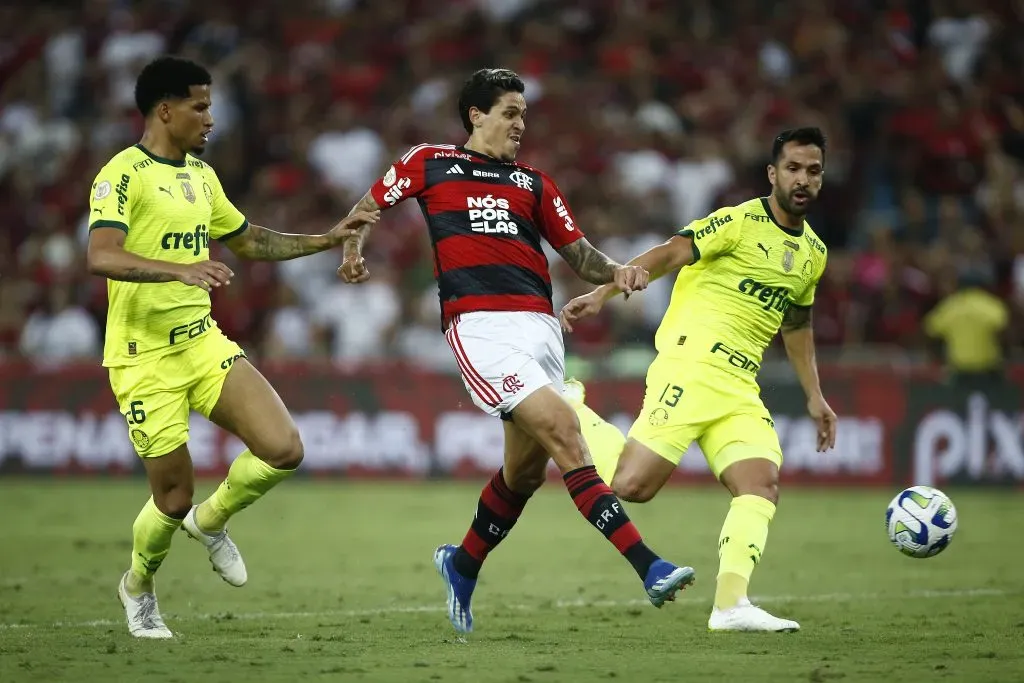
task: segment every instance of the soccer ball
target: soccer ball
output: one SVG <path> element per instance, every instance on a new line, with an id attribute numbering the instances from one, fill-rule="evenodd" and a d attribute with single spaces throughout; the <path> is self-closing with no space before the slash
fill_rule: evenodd
<path id="1" fill-rule="evenodd" d="M 910 557 L 925 558 L 939 554 L 949 545 L 957 528 L 957 514 L 952 502 L 946 495 L 937 489 L 927 486 L 913 486 L 902 491 L 891 501 L 886 511 L 886 527 L 890 540 L 900 552 Z"/>

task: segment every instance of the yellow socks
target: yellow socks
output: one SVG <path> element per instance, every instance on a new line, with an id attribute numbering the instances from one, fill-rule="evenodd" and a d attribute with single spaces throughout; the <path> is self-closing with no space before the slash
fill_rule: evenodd
<path id="1" fill-rule="evenodd" d="M 294 470 L 275 469 L 252 454 L 247 448 L 233 461 L 226 478 L 209 498 L 198 506 L 196 513 L 196 521 L 201 530 L 214 534 L 222 530 L 230 517 L 247 507 L 279 483 L 293 474 Z"/>
<path id="2" fill-rule="evenodd" d="M 157 508 L 151 496 L 135 520 L 133 527 L 133 544 L 131 568 L 126 585 L 128 591 L 135 594 L 151 590 L 153 577 L 169 551 L 174 534 L 180 528 L 181 520 L 167 516 Z"/>
<path id="3" fill-rule="evenodd" d="M 614 475 L 619 458 L 624 448 L 626 440 L 621 431 L 614 425 L 607 422 L 585 404 L 574 405 L 581 427 L 581 431 L 598 474 L 604 482 L 610 484 Z"/>
<path id="4" fill-rule="evenodd" d="M 753 495 L 741 495 L 733 499 L 720 535 L 719 546 L 720 566 L 715 597 L 715 608 L 726 609 L 734 606 L 747 596 L 747 587 L 754 568 L 759 561 L 767 538 L 768 528 L 777 507 L 765 498 Z"/>

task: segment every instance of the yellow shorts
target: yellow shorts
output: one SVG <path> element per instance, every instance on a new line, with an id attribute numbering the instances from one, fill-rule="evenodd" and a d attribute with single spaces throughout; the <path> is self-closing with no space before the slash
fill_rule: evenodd
<path id="1" fill-rule="evenodd" d="M 628 435 L 676 465 L 692 442 L 697 441 L 716 479 L 727 467 L 736 461 L 763 456 L 781 466 L 782 452 L 772 418 L 760 398 L 757 386 L 708 365 L 658 355 L 648 370 L 645 395 L 642 408 Z M 724 446 L 741 443 L 743 448 L 731 448 L 723 454 Z"/>
<path id="2" fill-rule="evenodd" d="M 109 368 L 110 383 L 121 412 L 126 417 L 130 438 L 139 456 L 145 458 L 163 456 L 188 441 L 190 408 L 208 418 L 219 398 L 224 381 L 235 360 L 246 357 L 240 346 L 226 337 L 218 328 L 212 328 L 195 344 L 183 350 L 138 365 Z"/>

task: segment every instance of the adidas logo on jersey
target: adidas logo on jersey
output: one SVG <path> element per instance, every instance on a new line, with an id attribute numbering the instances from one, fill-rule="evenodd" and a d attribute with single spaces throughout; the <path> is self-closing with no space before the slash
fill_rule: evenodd
<path id="1" fill-rule="evenodd" d="M 464 174 L 464 172 L 458 164 L 454 164 L 445 174 Z"/>

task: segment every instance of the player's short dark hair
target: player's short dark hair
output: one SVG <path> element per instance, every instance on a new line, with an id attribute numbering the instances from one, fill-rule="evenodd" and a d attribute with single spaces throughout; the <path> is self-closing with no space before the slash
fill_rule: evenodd
<path id="1" fill-rule="evenodd" d="M 206 68 L 190 60 L 172 56 L 162 56 L 147 64 L 138 77 L 135 87 L 135 101 L 139 111 L 147 117 L 161 101 L 168 99 L 184 99 L 189 97 L 191 86 L 211 85 L 212 76 Z"/>
<path id="2" fill-rule="evenodd" d="M 525 85 L 518 75 L 513 71 L 506 69 L 485 68 L 477 71 L 465 82 L 461 90 L 458 102 L 459 111 L 466 133 L 472 133 L 473 127 L 469 115 L 469 110 L 473 107 L 485 112 L 489 111 L 503 94 L 507 92 L 525 93 Z"/>
<path id="3" fill-rule="evenodd" d="M 827 138 L 819 127 L 803 127 L 783 131 L 774 139 L 771 154 L 771 164 L 776 164 L 781 156 L 783 148 L 788 142 L 794 142 L 799 145 L 814 145 L 820 147 L 823 163 L 827 147 Z"/>

